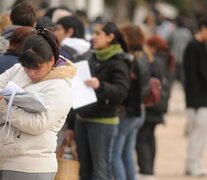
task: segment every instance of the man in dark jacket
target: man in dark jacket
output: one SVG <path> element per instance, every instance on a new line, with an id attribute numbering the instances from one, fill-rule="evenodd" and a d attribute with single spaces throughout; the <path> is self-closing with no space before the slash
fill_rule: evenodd
<path id="1" fill-rule="evenodd" d="M 187 156 L 186 172 L 188 175 L 197 176 L 207 175 L 207 171 L 203 167 L 201 161 L 202 154 L 206 143 L 207 133 L 207 70 L 206 72 L 207 66 L 207 50 L 206 46 L 207 38 L 207 18 L 203 17 L 199 22 L 199 31 L 195 35 L 193 40 L 189 42 L 186 49 L 184 53 L 184 60 L 183 65 L 184 69 L 185 85 L 186 101 L 188 122 L 187 123 L 187 135 L 188 139 Z"/>

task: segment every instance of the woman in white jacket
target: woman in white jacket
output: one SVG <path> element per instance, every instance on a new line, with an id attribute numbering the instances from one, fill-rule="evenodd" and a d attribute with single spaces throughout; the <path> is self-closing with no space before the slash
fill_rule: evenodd
<path id="1" fill-rule="evenodd" d="M 55 151 L 56 147 L 57 134 L 65 122 L 66 116 L 72 105 L 71 96 L 71 90 L 70 79 L 75 75 L 75 68 L 68 62 L 61 66 L 55 68 L 54 66 L 59 57 L 59 51 L 55 36 L 49 31 L 42 28 L 36 34 L 29 37 L 24 41 L 19 58 L 20 64 L 15 65 L 0 76 L 0 89 L 2 89 L 11 81 L 27 91 L 35 93 L 41 93 L 45 95 L 45 99 L 46 111 L 42 112 L 28 112 L 23 108 L 13 105 L 10 114 L 9 123 L 4 123 L 0 125 L 0 180 L 53 180 L 57 169 L 57 163 Z M 8 107 L 8 102 L 0 95 L 0 115 L 3 117 L 1 121 L 5 122 L 8 115 L 7 109 Z M 1 129 L 5 125 L 5 130 Z"/>

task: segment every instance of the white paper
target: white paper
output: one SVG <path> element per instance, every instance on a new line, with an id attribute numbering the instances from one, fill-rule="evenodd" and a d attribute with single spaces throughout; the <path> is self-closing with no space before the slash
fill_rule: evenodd
<path id="1" fill-rule="evenodd" d="M 3 96 L 6 101 L 8 102 L 11 100 L 12 102 L 13 105 L 20 107 L 26 111 L 29 112 L 42 112 L 47 111 L 46 105 L 45 102 L 45 94 L 36 92 L 27 92 L 12 81 L 9 81 L 7 85 L 4 89 L 0 89 L 0 96 Z M 15 92 L 15 95 L 13 100 L 10 99 L 13 92 Z"/>
<path id="2" fill-rule="evenodd" d="M 88 61 L 86 60 L 73 64 L 75 65 L 77 69 L 77 73 L 75 77 L 73 78 L 72 82 L 72 86 L 73 104 L 73 108 L 76 109 L 87 105 L 93 103 L 97 101 L 97 98 L 94 89 L 90 87 L 86 86 L 85 81 L 91 78 L 90 70 L 89 68 Z"/>

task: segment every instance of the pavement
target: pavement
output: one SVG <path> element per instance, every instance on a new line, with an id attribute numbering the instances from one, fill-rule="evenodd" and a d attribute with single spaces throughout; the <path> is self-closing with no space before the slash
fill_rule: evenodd
<path id="1" fill-rule="evenodd" d="M 177 81 L 172 88 L 171 97 L 169 103 L 169 111 L 165 117 L 166 121 L 165 125 L 158 125 L 156 130 L 157 144 L 157 155 L 155 163 L 155 180 L 207 180 L 207 176 L 203 177 L 196 177 L 186 176 L 185 173 L 186 151 L 187 140 L 185 134 L 186 115 L 185 108 L 184 94 L 182 86 Z M 203 160 L 205 166 L 207 169 L 207 150 L 205 150 Z"/>

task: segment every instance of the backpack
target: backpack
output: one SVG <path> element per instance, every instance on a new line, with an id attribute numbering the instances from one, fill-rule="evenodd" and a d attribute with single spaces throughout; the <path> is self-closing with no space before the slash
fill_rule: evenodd
<path id="1" fill-rule="evenodd" d="M 150 82 L 150 90 L 146 97 L 151 96 L 151 98 L 145 98 L 149 101 L 145 103 L 148 110 L 149 109 L 154 112 L 163 114 L 167 112 L 168 106 L 168 102 L 170 95 L 170 89 L 171 85 L 170 80 L 170 74 L 167 68 L 167 64 L 162 57 L 163 56 L 155 56 L 155 60 L 151 63 L 151 76 L 150 81 L 155 78 L 158 80 L 152 80 L 155 82 Z"/>
<path id="2" fill-rule="evenodd" d="M 155 77 L 151 77 L 149 81 L 149 92 L 144 98 L 144 103 L 146 107 L 151 107 L 158 103 L 160 101 L 161 97 L 161 92 L 162 88 L 160 79 L 159 79 Z"/>

